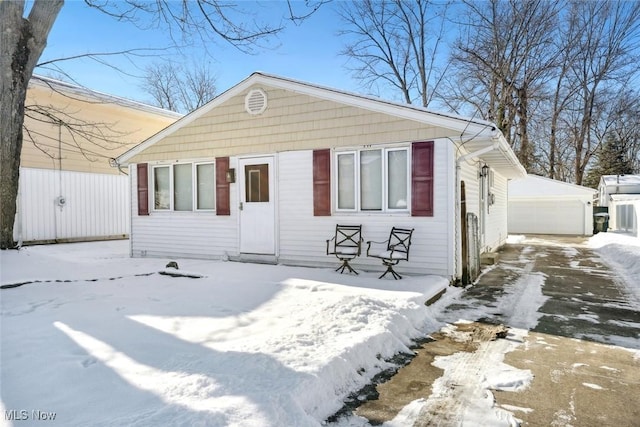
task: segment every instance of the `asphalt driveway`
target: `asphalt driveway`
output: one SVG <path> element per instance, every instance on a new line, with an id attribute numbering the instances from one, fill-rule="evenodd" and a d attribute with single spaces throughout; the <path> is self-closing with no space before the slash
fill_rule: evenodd
<path id="1" fill-rule="evenodd" d="M 624 290 L 619 278 L 606 266 L 595 252 L 586 246 L 586 238 L 577 238 L 544 236 L 527 238 L 523 243 L 507 245 L 500 253 L 499 263 L 482 276 L 476 285 L 465 293 L 465 300 L 480 299 L 492 305 L 504 290 L 504 284 L 514 282 L 521 270 L 513 267 L 523 267 L 527 274 L 542 274 L 546 278 L 541 292 L 549 299 L 537 310 L 542 315 L 532 331 L 554 335 L 638 348 L 640 341 L 640 313 L 633 307 L 638 305 Z M 510 324 L 512 319 L 506 318 L 500 313 L 491 314 L 482 321 Z M 536 261 L 530 263 L 533 254 Z"/>
<path id="2" fill-rule="evenodd" d="M 417 351 L 418 356 L 389 381 L 378 386 L 379 399 L 365 404 L 356 412 L 376 425 L 391 419 L 409 402 L 430 396 L 433 382 L 443 372 L 431 364 L 436 357 L 464 351 L 473 353 L 479 346 L 478 338 L 495 341 L 499 325 L 522 328 L 524 324 L 534 324 L 522 345 L 506 355 L 504 362 L 517 368 L 531 370 L 535 378 L 524 392 L 493 392 L 496 406 L 509 410 L 526 426 L 639 426 L 640 365 L 640 314 L 637 301 L 625 291 L 621 281 L 586 244 L 586 238 L 529 237 L 521 243 L 507 245 L 501 250 L 498 263 L 486 269 L 477 283 L 465 291 L 462 297 L 445 309 L 440 320 L 453 323 L 459 318 L 477 323 L 457 326 L 472 332 L 473 340 L 466 343 L 450 339 L 444 334 L 432 334 L 435 341 L 426 343 Z M 459 401 L 437 407 L 437 411 L 422 411 L 416 426 L 459 426 Z M 542 295 L 530 294 L 531 284 L 540 279 Z"/>

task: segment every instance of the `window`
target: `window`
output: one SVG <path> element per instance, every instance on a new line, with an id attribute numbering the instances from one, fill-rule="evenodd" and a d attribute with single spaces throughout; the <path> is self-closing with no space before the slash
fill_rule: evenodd
<path id="1" fill-rule="evenodd" d="M 260 164 L 256 165 L 249 165 L 245 166 L 245 202 L 269 202 L 269 177 L 268 164 Z"/>
<path id="2" fill-rule="evenodd" d="M 337 210 L 352 211 L 404 211 L 408 210 L 409 169 L 408 165 L 409 157 L 407 148 L 389 148 L 383 149 L 362 150 L 353 152 L 340 152 L 336 153 L 337 167 Z"/>
<path id="3" fill-rule="evenodd" d="M 215 210 L 215 163 L 179 163 L 181 164 L 156 166 L 153 167 L 153 178 L 154 210 L 194 211 L 194 200 L 196 210 Z"/>
<path id="4" fill-rule="evenodd" d="M 197 202 L 197 210 L 211 210 L 215 209 L 215 168 L 213 163 L 209 163 L 205 164 L 196 164 Z"/>
<path id="5" fill-rule="evenodd" d="M 159 210 L 166 210 L 171 209 L 170 200 L 171 200 L 170 196 L 171 192 L 170 187 L 170 167 L 166 166 L 166 167 L 153 167 L 154 177 L 153 181 L 154 183 L 154 209 Z"/>
<path id="6" fill-rule="evenodd" d="M 174 189 L 173 193 L 174 197 L 174 210 L 179 211 L 189 211 L 193 210 L 193 186 L 192 188 L 193 179 L 192 164 L 177 164 L 173 166 L 174 175 Z"/>
<path id="7" fill-rule="evenodd" d="M 340 210 L 345 209 L 352 210 L 356 208 L 355 203 L 355 153 L 345 153 L 337 155 L 338 185 L 338 201 L 337 205 Z"/>
<path id="8" fill-rule="evenodd" d="M 360 206 L 361 210 L 369 210 L 378 211 L 382 209 L 382 154 L 381 150 L 360 151 Z"/>
<path id="9" fill-rule="evenodd" d="M 388 173 L 387 190 L 387 209 L 408 209 L 408 187 L 407 183 L 409 178 L 408 169 L 408 150 L 403 149 L 401 150 L 387 150 L 387 169 Z"/>

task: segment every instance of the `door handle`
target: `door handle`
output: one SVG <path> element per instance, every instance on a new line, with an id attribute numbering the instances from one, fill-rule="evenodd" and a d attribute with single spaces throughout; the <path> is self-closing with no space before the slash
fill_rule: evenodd
<path id="1" fill-rule="evenodd" d="M 239 210 L 242 211 L 243 209 L 243 202 L 240 202 L 239 206 Z"/>

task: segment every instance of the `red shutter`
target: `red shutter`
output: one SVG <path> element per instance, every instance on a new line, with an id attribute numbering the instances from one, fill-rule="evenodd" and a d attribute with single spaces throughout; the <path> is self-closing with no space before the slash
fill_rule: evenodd
<path id="1" fill-rule="evenodd" d="M 430 141 L 428 142 L 420 142 L 412 144 L 412 185 L 411 216 L 433 216 L 434 210 L 434 142 Z"/>
<path id="2" fill-rule="evenodd" d="M 313 190 L 314 216 L 331 216 L 331 179 L 330 162 L 331 154 L 329 149 L 313 150 Z"/>
<path id="3" fill-rule="evenodd" d="M 148 163 L 137 164 L 137 189 L 138 215 L 142 216 L 149 215 L 149 206 L 148 171 Z"/>
<path id="4" fill-rule="evenodd" d="M 230 185 L 227 181 L 227 173 L 229 169 L 229 157 L 220 157 L 216 159 L 216 212 L 217 215 L 230 215 Z"/>

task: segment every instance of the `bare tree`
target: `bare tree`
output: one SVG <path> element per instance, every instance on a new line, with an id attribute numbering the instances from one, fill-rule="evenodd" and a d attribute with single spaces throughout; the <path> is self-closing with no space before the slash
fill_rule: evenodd
<path id="1" fill-rule="evenodd" d="M 180 65 L 175 63 L 155 63 L 146 68 L 144 80 L 142 87 L 152 96 L 154 105 L 177 112 L 187 113 L 196 109 L 208 102 L 216 95 L 216 79 L 209 66 L 204 64 L 189 66 Z"/>
<path id="2" fill-rule="evenodd" d="M 433 100 L 447 67 L 436 61 L 445 41 L 445 16 L 449 4 L 425 0 L 364 0 L 359 2 L 341 3 L 340 13 L 346 28 L 340 33 L 354 40 L 347 44 L 342 53 L 355 63 L 351 67 L 355 74 L 370 91 L 377 86 L 389 86 L 398 91 L 405 103 L 417 102 L 426 108 Z"/>
<path id="3" fill-rule="evenodd" d="M 6 1 L 0 2 L 0 72 L 1 80 L 0 101 L 0 249 L 13 248 L 13 228 L 16 211 L 16 199 L 18 190 L 20 158 L 23 137 L 24 107 L 27 88 L 36 64 L 46 45 L 47 37 L 63 4 L 62 0 L 34 1 L 27 18 L 23 17 L 25 2 L 15 1 Z"/>
<path id="4" fill-rule="evenodd" d="M 19 177 L 20 157 L 23 140 L 23 128 L 27 87 L 40 57 L 45 48 L 48 35 L 63 5 L 63 0 L 0 1 L 0 72 L 1 78 L 0 98 L 0 249 L 14 248 L 13 233 Z M 85 0 L 86 4 L 108 14 L 118 20 L 132 22 L 140 26 L 164 28 L 170 33 L 177 46 L 189 42 L 206 42 L 222 40 L 245 52 L 252 52 L 259 42 L 282 31 L 286 20 L 299 24 L 328 0 L 307 1 L 301 4 L 290 2 L 282 3 L 286 9 L 281 21 L 275 24 L 260 22 L 255 14 L 246 8 L 242 10 L 232 4 L 217 0 L 174 1 L 160 0 L 153 2 L 142 0 L 111 1 L 107 0 Z"/>
<path id="5" fill-rule="evenodd" d="M 568 33 L 567 39 L 573 43 L 567 51 L 572 56 L 566 90 L 570 97 L 564 109 L 565 123 L 570 129 L 574 160 L 574 178 L 576 183 L 581 184 L 587 167 L 592 157 L 598 150 L 605 132 L 601 132 L 599 139 L 596 130 L 600 119 L 607 120 L 603 112 L 613 100 L 606 95 L 618 92 L 614 88 L 622 86 L 640 71 L 640 3 L 619 1 L 586 2 L 576 1 L 571 4 L 570 14 L 577 19 L 577 24 L 572 27 L 574 34 Z"/>
<path id="6" fill-rule="evenodd" d="M 457 77 L 450 86 L 450 95 L 464 103 L 473 105 L 484 118 L 495 122 L 512 146 L 525 168 L 532 170 L 534 163 L 534 147 L 530 140 L 529 129 L 533 114 L 533 106 L 541 96 L 541 90 L 553 69 L 557 56 L 552 48 L 553 36 L 558 21 L 559 2 L 552 3 L 542 0 L 492 0 L 487 2 L 466 1 L 464 19 L 459 37 L 455 45 L 453 55 L 453 66 L 457 73 Z"/>

